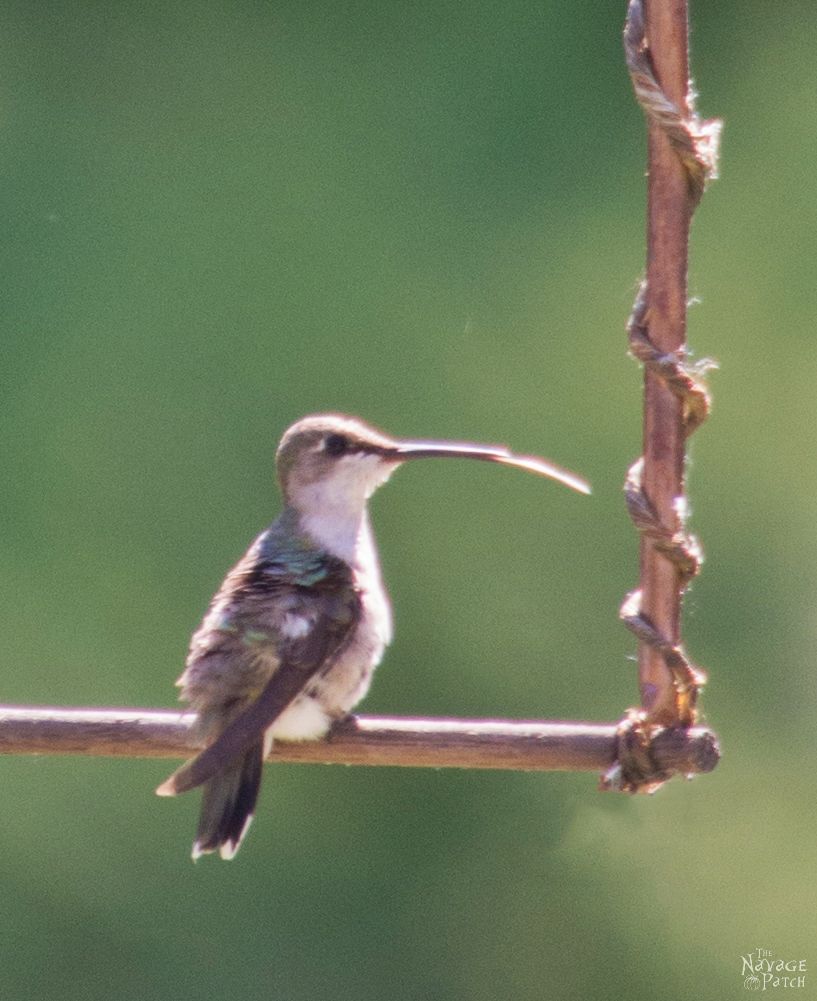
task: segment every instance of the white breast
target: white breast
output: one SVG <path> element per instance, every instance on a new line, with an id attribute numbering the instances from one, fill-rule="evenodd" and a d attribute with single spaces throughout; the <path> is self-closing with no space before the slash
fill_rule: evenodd
<path id="1" fill-rule="evenodd" d="M 354 634 L 345 650 L 326 672 L 318 676 L 300 696 L 278 718 L 269 730 L 273 738 L 289 741 L 317 739 L 325 735 L 332 722 L 345 716 L 361 701 L 368 691 L 374 671 L 392 637 L 392 620 L 390 604 L 382 580 L 369 524 L 365 518 L 358 540 L 354 566 L 355 580 L 362 604 L 362 613 Z M 289 628 L 309 630 L 310 622 L 292 614 Z"/>

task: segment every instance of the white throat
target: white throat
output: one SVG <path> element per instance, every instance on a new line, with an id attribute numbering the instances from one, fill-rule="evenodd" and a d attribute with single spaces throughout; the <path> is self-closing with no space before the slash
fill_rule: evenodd
<path id="1" fill-rule="evenodd" d="M 371 533 L 366 507 L 351 517 L 348 512 L 341 518 L 335 513 L 323 510 L 302 513 L 299 519 L 303 528 L 313 540 L 328 552 L 350 564 L 354 564 L 361 545 Z"/>
<path id="2" fill-rule="evenodd" d="M 293 491 L 292 502 L 298 511 L 300 523 L 306 532 L 327 551 L 353 565 L 369 562 L 372 542 L 367 506 L 367 500 L 378 486 L 387 480 L 396 466 L 384 463 L 375 456 L 361 457 L 356 456 L 345 462 L 331 476 L 300 485 Z"/>

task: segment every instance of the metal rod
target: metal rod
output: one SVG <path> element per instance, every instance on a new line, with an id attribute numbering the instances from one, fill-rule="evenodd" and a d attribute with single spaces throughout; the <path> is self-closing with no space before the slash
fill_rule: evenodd
<path id="1" fill-rule="evenodd" d="M 546 771 L 602 771 L 616 759 L 617 725 L 606 723 L 366 717 L 353 717 L 337 725 L 325 740 L 294 744 L 277 742 L 269 758 L 270 762 L 331 763 L 376 766 L 443 767 Z M 201 749 L 193 737 L 194 714 L 159 710 L 0 706 L 0 754 L 25 754 L 184 758 Z M 650 750 L 660 767 L 684 773 L 708 771 L 717 763 L 717 746 L 710 731 L 700 727 L 689 730 L 667 730 L 656 738 Z"/>

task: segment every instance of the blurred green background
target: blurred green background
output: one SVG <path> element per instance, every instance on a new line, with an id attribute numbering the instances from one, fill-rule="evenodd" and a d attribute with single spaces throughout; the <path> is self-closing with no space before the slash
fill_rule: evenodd
<path id="1" fill-rule="evenodd" d="M 636 583 L 636 542 L 619 491 L 640 440 L 640 372 L 627 357 L 623 327 L 644 261 L 644 127 L 621 61 L 622 2 L 273 3 L 160 3 L 7 3 L 0 28 L 2 276 L 1 696 L 7 703 L 172 706 L 189 635 L 228 568 L 277 510 L 272 454 L 281 431 L 301 414 L 332 408 L 359 414 L 399 435 L 497 440 L 550 456 L 593 480 L 590 500 L 527 476 L 478 464 L 421 464 L 400 472 L 374 503 L 374 517 L 396 613 L 397 635 L 363 709 L 370 713 L 614 719 L 637 699 L 632 640 L 616 619 L 619 601 Z M 725 118 L 722 176 L 698 210 L 692 247 L 690 340 L 697 354 L 716 357 L 714 418 L 692 442 L 692 507 L 709 560 L 686 602 L 686 646 L 711 675 L 703 710 L 721 737 L 725 757 L 715 774 L 638 799 L 597 794 L 593 775 L 546 775 L 270 765 L 258 817 L 236 862 L 188 861 L 198 799 L 160 800 L 152 794 L 171 762 L 2 758 L 0 994 L 4 999 L 463 999 L 728 998 L 742 995 L 741 956 L 758 947 L 811 964 L 800 997 L 817 997 L 815 783 L 815 373 L 817 7 L 750 0 L 693 6 L 693 63 L 702 113 Z"/>

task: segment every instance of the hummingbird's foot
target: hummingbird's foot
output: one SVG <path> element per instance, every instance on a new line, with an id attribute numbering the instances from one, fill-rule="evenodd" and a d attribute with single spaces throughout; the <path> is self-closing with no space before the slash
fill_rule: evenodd
<path id="1" fill-rule="evenodd" d="M 332 725 L 326 736 L 326 740 L 331 740 L 334 733 L 342 734 L 341 733 L 357 732 L 359 728 L 357 716 L 352 713 L 348 713 L 337 719 Z"/>

